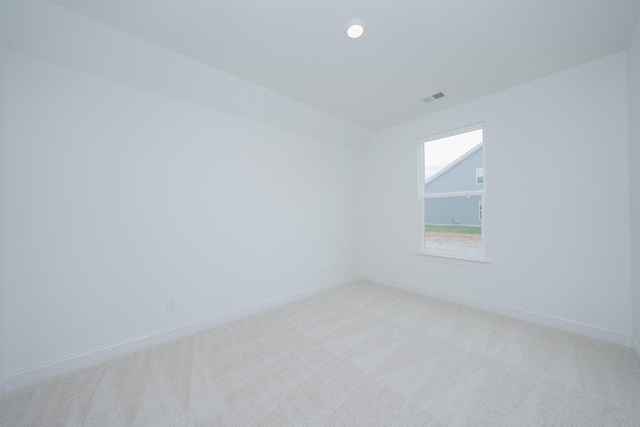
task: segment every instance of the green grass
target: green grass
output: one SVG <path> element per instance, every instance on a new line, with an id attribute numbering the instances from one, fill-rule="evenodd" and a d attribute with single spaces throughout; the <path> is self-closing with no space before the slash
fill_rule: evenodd
<path id="1" fill-rule="evenodd" d="M 481 226 L 472 226 L 450 225 L 425 225 L 425 232 L 440 232 L 462 234 L 481 234 Z"/>

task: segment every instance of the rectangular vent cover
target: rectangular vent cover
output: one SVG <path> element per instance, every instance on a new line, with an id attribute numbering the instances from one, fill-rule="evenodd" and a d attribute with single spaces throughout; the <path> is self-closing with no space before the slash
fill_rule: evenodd
<path id="1" fill-rule="evenodd" d="M 445 96 L 442 92 L 438 92 L 428 97 L 424 98 L 423 99 L 424 102 L 427 103 L 441 98 Z"/>

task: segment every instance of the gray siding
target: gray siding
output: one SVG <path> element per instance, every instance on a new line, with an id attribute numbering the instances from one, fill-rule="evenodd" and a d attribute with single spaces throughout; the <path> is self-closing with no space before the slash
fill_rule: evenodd
<path id="1" fill-rule="evenodd" d="M 457 225 L 480 226 L 481 222 L 479 212 L 479 203 L 482 197 L 478 195 L 474 196 L 467 196 L 439 198 L 425 199 L 425 224 L 433 224 L 443 225 L 441 224 Z"/>
<path id="2" fill-rule="evenodd" d="M 480 216 L 480 195 L 473 196 L 443 197 L 425 199 L 425 224 L 480 226 L 482 222 Z M 484 183 L 476 184 L 476 169 L 483 168 L 483 147 L 479 149 L 461 160 L 425 184 L 425 194 L 443 193 L 454 192 L 484 190 Z"/>
<path id="3" fill-rule="evenodd" d="M 425 193 L 434 193 L 462 191 L 484 190 L 484 184 L 476 184 L 476 168 L 483 168 L 483 149 L 482 147 L 461 161 L 450 169 L 445 171 L 442 175 L 438 176 L 425 185 Z"/>

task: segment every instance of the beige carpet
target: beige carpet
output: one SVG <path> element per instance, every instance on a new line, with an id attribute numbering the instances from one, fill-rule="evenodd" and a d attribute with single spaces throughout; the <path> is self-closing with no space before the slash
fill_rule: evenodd
<path id="1" fill-rule="evenodd" d="M 220 326 L 202 333 L 7 394 L 0 404 L 0 424 L 6 426 L 413 426 L 640 426 L 640 371 L 629 349 L 375 284 L 362 282 L 349 285 L 255 316 Z"/>

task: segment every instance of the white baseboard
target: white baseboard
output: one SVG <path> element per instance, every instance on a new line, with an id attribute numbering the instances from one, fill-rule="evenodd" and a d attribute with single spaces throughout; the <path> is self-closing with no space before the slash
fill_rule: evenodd
<path id="1" fill-rule="evenodd" d="M 415 285 L 401 282 L 388 278 L 372 275 L 363 275 L 363 279 L 421 294 L 481 309 L 495 313 L 582 335 L 614 343 L 629 348 L 631 335 L 629 332 L 614 330 L 541 312 L 534 311 L 520 307 L 498 303 L 488 300 L 482 300 L 430 289 Z"/>
<path id="2" fill-rule="evenodd" d="M 324 284 L 310 289 L 281 296 L 233 311 L 216 314 L 141 336 L 71 355 L 16 371 L 7 373 L 3 379 L 3 390 L 7 392 L 30 385 L 100 363 L 140 350 L 177 339 L 235 320 L 275 308 L 361 279 L 361 276 L 351 276 L 338 281 Z"/>
<path id="3" fill-rule="evenodd" d="M 638 364 L 639 369 L 640 367 L 640 338 L 639 338 L 632 334 L 631 337 L 631 348 L 634 355 Z"/>

